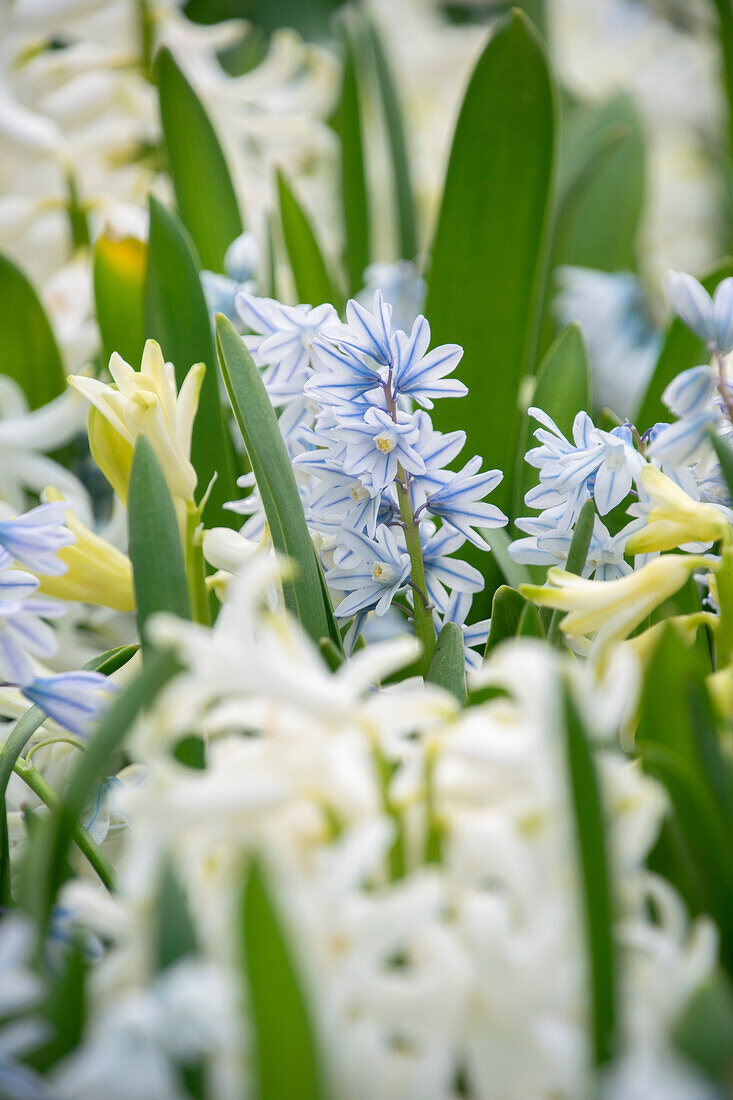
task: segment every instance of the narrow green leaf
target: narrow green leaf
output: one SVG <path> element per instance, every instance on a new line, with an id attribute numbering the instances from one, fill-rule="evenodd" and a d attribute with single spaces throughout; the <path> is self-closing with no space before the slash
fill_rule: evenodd
<path id="1" fill-rule="evenodd" d="M 238 496 L 234 473 L 233 448 L 221 407 L 211 323 L 199 278 L 197 261 L 187 234 L 176 218 L 151 195 L 149 257 L 146 293 L 146 326 L 148 335 L 160 343 L 165 359 L 174 364 L 179 388 L 193 363 L 203 362 L 207 367 L 199 397 L 199 406 L 193 430 L 192 461 L 198 477 L 198 495 L 202 496 L 215 474 L 216 479 L 204 511 L 204 520 L 208 527 L 218 524 L 236 526 L 237 518 L 222 505 Z"/>
<path id="2" fill-rule="evenodd" d="M 587 735 L 568 688 L 565 688 L 566 747 L 570 787 L 573 806 L 586 935 L 592 1012 L 592 1045 L 595 1064 L 600 1066 L 608 1062 L 615 1052 L 616 1012 L 616 976 L 612 930 L 612 906 L 603 811 L 598 783 Z"/>
<path id="3" fill-rule="evenodd" d="M 63 957 L 60 972 L 53 968 L 48 975 L 50 990 L 40 1008 L 40 1016 L 49 1026 L 49 1038 L 46 1044 L 31 1054 L 28 1063 L 35 1071 L 43 1073 L 66 1055 L 72 1052 L 81 1042 L 86 1016 L 86 976 L 88 968 L 82 944 L 78 937 Z"/>
<path id="4" fill-rule="evenodd" d="M 0 253 L 0 331 L 2 335 L 1 372 L 16 381 L 24 392 L 32 409 L 41 407 L 65 391 L 66 383 L 61 356 L 52 330 L 42 305 L 30 282 L 16 264 Z"/>
<path id="5" fill-rule="evenodd" d="M 513 588 L 502 584 L 493 595 L 490 630 L 485 649 L 485 657 L 501 642 L 517 634 L 521 617 L 526 604 L 525 598 Z"/>
<path id="6" fill-rule="evenodd" d="M 283 584 L 285 603 L 317 644 L 322 637 L 331 637 L 331 620 L 327 609 L 320 575 L 293 472 L 292 464 L 279 429 L 276 416 L 257 368 L 241 337 L 226 318 L 219 314 L 216 327 L 220 364 L 227 391 L 247 452 L 262 500 L 274 546 L 281 553 L 288 557 L 293 568 L 293 576 Z"/>
<path id="7" fill-rule="evenodd" d="M 694 334 L 678 319 L 673 319 L 668 328 L 664 342 L 637 418 L 637 425 L 640 431 L 644 431 L 659 421 L 669 420 L 669 411 L 663 404 L 661 398 L 666 387 L 680 372 L 699 363 L 707 362 L 710 357 L 699 337 Z M 701 280 L 706 290 L 711 294 L 720 281 L 733 275 L 733 259 L 727 258 Z"/>
<path id="8" fill-rule="evenodd" d="M 277 177 L 281 219 L 285 243 L 299 301 L 314 306 L 328 302 L 341 309 L 343 302 L 342 297 L 333 284 L 322 252 L 309 219 L 294 194 L 282 172 L 278 171 Z"/>
<path id="9" fill-rule="evenodd" d="M 146 626 L 149 616 L 164 610 L 183 619 L 190 619 L 190 607 L 183 552 L 175 510 L 165 478 L 151 445 L 144 436 L 140 436 L 135 447 L 130 476 L 128 504 L 129 554 L 132 564 L 139 633 L 146 653 Z"/>
<path id="10" fill-rule="evenodd" d="M 544 639 L 546 635 L 543 621 L 539 612 L 538 608 L 528 602 L 523 609 L 520 616 L 517 631 L 517 636 L 524 637 L 534 637 Z"/>
<path id="11" fill-rule="evenodd" d="M 241 917 L 241 956 L 252 1020 L 254 1045 L 253 1063 L 257 1084 L 255 1095 L 261 1100 L 318 1100 L 325 1095 L 314 1033 L 297 971 L 277 913 L 273 905 L 260 866 L 254 861 L 249 868 L 243 890 Z"/>
<path id="12" fill-rule="evenodd" d="M 215 272 L 222 272 L 224 255 L 229 244 L 243 232 L 242 219 L 228 167 L 214 128 L 203 106 L 168 48 L 163 46 L 156 57 L 155 72 L 159 93 L 161 119 L 179 215 L 192 238 L 204 267 Z"/>
<path id="13" fill-rule="evenodd" d="M 147 267 L 147 244 L 133 237 L 116 237 L 104 231 L 96 239 L 93 252 L 93 278 L 96 314 L 102 340 L 104 359 L 106 363 L 115 350 L 127 362 L 137 369 L 141 359 L 145 341 L 145 321 L 144 317 L 145 283 Z"/>
<path id="14" fill-rule="evenodd" d="M 363 287 L 363 274 L 370 261 L 370 217 L 364 161 L 364 153 L 357 68 L 357 58 L 354 36 L 346 28 L 342 32 L 344 58 L 340 96 L 333 122 L 340 141 L 340 193 L 342 198 L 345 240 L 345 259 L 350 297 L 354 295 Z"/>
<path id="15" fill-rule="evenodd" d="M 569 549 L 565 568 L 567 572 L 581 577 L 587 559 L 596 518 L 595 505 L 593 500 L 588 500 L 584 504 L 578 516 Z M 551 616 L 547 636 L 551 643 L 556 644 L 560 633 L 560 622 L 566 612 L 554 610 Z"/>
<path id="16" fill-rule="evenodd" d="M 436 409 L 436 426 L 442 430 L 460 427 L 467 430 L 469 453 L 480 452 L 488 468 L 500 468 L 506 476 L 491 499 L 507 512 L 512 501 L 512 482 L 521 426 L 519 386 L 533 361 L 546 261 L 548 209 L 552 182 L 555 139 L 555 92 L 542 41 L 523 13 L 515 11 L 498 23 L 473 72 L 456 127 L 433 248 L 426 309 L 435 343 L 458 342 L 465 350 L 458 374 L 471 391 L 467 401 L 444 401 Z"/>
<path id="17" fill-rule="evenodd" d="M 577 323 L 572 323 L 561 332 L 546 354 L 539 370 L 530 405 L 539 408 L 550 416 L 566 436 L 570 437 L 575 416 L 581 410 L 589 411 L 591 407 L 591 374 L 587 351 L 580 327 Z M 525 494 L 538 482 L 538 471 L 525 462 L 525 456 L 532 444 L 532 434 L 537 424 L 525 413 L 517 458 L 518 466 L 515 482 L 518 491 L 514 504 L 515 513 L 520 513 Z"/>
<path id="18" fill-rule="evenodd" d="M 641 121 L 632 97 L 621 92 L 603 104 L 575 111 L 568 120 L 568 146 L 576 145 L 575 156 L 579 156 L 610 126 L 621 124 L 626 130 L 624 138 L 614 142 L 615 147 L 607 150 L 591 176 L 585 179 L 581 194 L 575 196 L 572 222 L 564 241 L 562 262 L 609 271 L 635 270 L 637 265 L 637 238 L 645 194 L 644 139 Z"/>
<path id="19" fill-rule="evenodd" d="M 160 690 L 179 669 L 178 661 L 170 650 L 155 652 L 132 681 L 116 696 L 103 716 L 72 773 L 60 805 L 40 822 L 27 854 L 22 881 L 22 906 L 34 917 L 38 929 L 39 943 L 43 942 L 51 911 L 63 878 L 66 859 L 75 825 L 98 784 L 107 776 L 113 754 L 118 751 L 138 715 L 151 704 Z"/>
<path id="20" fill-rule="evenodd" d="M 465 670 L 465 649 L 462 629 L 456 623 L 446 622 L 439 634 L 434 654 L 426 677 L 426 681 L 440 686 L 455 696 L 461 705 L 465 706 L 467 694 Z"/>
<path id="21" fill-rule="evenodd" d="M 162 867 L 155 918 L 154 963 L 156 970 L 161 971 L 187 956 L 195 953 L 197 949 L 197 939 L 195 927 L 190 913 L 186 896 L 173 865 L 170 860 L 165 860 Z"/>
<path id="22" fill-rule="evenodd" d="M 382 41 L 372 20 L 367 20 L 367 33 L 373 56 L 376 77 L 381 99 L 390 151 L 398 222 L 400 256 L 406 260 L 414 260 L 418 251 L 418 239 L 415 206 L 410 172 L 409 157 L 403 119 L 397 92 Z"/>
<path id="23" fill-rule="evenodd" d="M 31 737 L 47 718 L 46 714 L 40 707 L 33 705 L 17 720 L 0 753 L 0 906 L 11 904 L 10 868 L 5 797 L 9 781 L 16 763 Z M 111 649 L 93 659 L 84 666 L 84 670 L 95 670 L 105 675 L 110 675 L 130 660 L 139 649 L 135 644 Z"/>

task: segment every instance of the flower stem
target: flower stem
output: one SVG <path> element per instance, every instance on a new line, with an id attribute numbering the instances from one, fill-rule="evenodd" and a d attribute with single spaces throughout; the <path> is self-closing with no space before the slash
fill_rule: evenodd
<path id="1" fill-rule="evenodd" d="M 191 613 L 194 621 L 204 625 L 211 625 L 211 618 L 208 592 L 206 586 L 206 573 L 200 534 L 200 508 L 190 501 L 186 506 L 184 552 Z"/>
<path id="2" fill-rule="evenodd" d="M 403 485 L 397 484 L 397 493 L 401 515 L 404 525 L 405 542 L 411 565 L 411 580 L 419 592 L 415 591 L 413 600 L 415 632 L 423 647 L 421 662 L 421 669 L 424 677 L 429 669 L 436 643 L 432 611 L 425 603 L 421 594 L 427 593 L 427 587 L 418 524 L 415 519 L 409 488 L 405 488 L 406 476 L 401 467 L 399 477 Z"/>
<path id="3" fill-rule="evenodd" d="M 715 637 L 716 661 L 718 670 L 725 667 L 733 661 L 733 546 L 725 544 L 722 548 L 720 566 L 716 574 L 716 582 L 718 599 L 720 610 L 720 616 Z"/>
<path id="4" fill-rule="evenodd" d="M 114 883 L 114 872 L 112 866 L 100 850 L 85 827 L 78 823 L 74 827 L 72 836 L 77 846 L 94 869 L 107 889 L 112 890 Z M 14 765 L 14 770 L 50 810 L 56 809 L 60 803 L 56 793 L 35 768 L 20 757 Z"/>

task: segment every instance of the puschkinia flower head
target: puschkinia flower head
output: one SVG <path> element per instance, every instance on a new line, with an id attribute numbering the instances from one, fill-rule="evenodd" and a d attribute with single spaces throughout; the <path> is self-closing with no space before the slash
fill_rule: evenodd
<path id="1" fill-rule="evenodd" d="M 442 433 L 434 429 L 428 410 L 439 397 L 460 397 L 467 392 L 463 383 L 449 377 L 460 361 L 463 349 L 453 343 L 430 349 L 430 328 L 424 316 L 415 317 L 409 334 L 395 327 L 391 304 L 377 290 L 371 311 L 357 301 L 348 302 L 343 323 L 330 305 L 286 307 L 277 302 L 242 293 L 236 297 L 240 318 L 253 332 L 243 337 L 260 368 L 271 402 L 281 409 L 279 424 L 293 463 L 307 522 L 318 535 L 328 584 L 345 594 L 336 607 L 339 618 L 362 617 L 372 609 L 382 616 L 398 595 L 403 613 L 411 617 L 417 599 L 426 610 L 445 611 L 454 591 L 468 596 L 484 587 L 480 572 L 455 557 L 467 540 L 484 549 L 489 549 L 479 531 L 507 523 L 504 513 L 484 500 L 503 477 L 500 471 L 480 471 L 481 458 L 473 457 L 459 473 L 449 469 L 467 441 L 464 431 Z M 231 507 L 250 516 L 241 532 L 248 538 L 259 538 L 265 530 L 260 499 L 254 494 Z M 464 599 L 461 610 L 464 623 L 469 610 Z"/>
<path id="2" fill-rule="evenodd" d="M 22 689 L 24 696 L 38 706 L 51 718 L 66 729 L 81 736 L 88 735 L 107 704 L 116 686 L 105 676 L 95 671 L 78 671 L 36 678 Z"/>

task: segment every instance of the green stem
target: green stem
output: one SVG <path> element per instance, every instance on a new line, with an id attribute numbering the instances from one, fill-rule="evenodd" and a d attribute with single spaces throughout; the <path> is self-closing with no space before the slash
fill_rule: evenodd
<path id="1" fill-rule="evenodd" d="M 382 797 L 383 806 L 386 813 L 392 820 L 395 828 L 395 836 L 388 855 L 390 881 L 396 881 L 404 877 L 406 872 L 405 857 L 405 844 L 404 825 L 400 811 L 395 805 L 389 793 L 389 787 L 394 770 L 382 752 L 378 740 L 374 736 L 373 743 L 374 759 Z"/>
<path id="2" fill-rule="evenodd" d="M 414 623 L 416 635 L 422 644 L 423 651 L 420 663 L 423 677 L 427 675 L 436 645 L 435 630 L 432 611 L 423 601 L 427 596 L 427 586 L 418 524 L 415 520 L 409 489 L 405 488 L 405 474 L 400 465 L 398 475 L 397 492 L 401 517 L 404 524 L 405 542 L 411 565 L 411 580 L 418 590 L 413 592 Z"/>
<path id="3" fill-rule="evenodd" d="M 72 835 L 75 842 L 108 890 L 112 890 L 114 883 L 114 872 L 111 865 L 92 838 L 87 829 L 77 823 L 74 827 Z M 49 809 L 54 810 L 59 806 L 59 799 L 55 792 L 35 768 L 19 758 L 15 763 L 14 770 Z"/>
<path id="4" fill-rule="evenodd" d="M 141 64 L 144 75 L 151 80 L 153 57 L 153 22 L 148 0 L 137 0 L 137 7 Z"/>
<path id="5" fill-rule="evenodd" d="M 201 518 L 201 509 L 192 503 L 187 503 L 186 508 L 184 556 L 191 612 L 194 621 L 204 625 L 211 625 L 209 597 L 206 585 L 206 569 L 199 529 Z"/>
<path id="6" fill-rule="evenodd" d="M 91 242 L 87 215 L 80 200 L 76 179 L 70 170 L 67 176 L 68 210 L 72 236 L 72 243 L 75 250 L 81 248 L 88 248 Z"/>

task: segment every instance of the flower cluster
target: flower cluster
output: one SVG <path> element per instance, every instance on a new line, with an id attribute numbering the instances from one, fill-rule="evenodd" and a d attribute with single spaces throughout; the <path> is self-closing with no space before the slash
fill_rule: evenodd
<path id="1" fill-rule="evenodd" d="M 460 714 L 452 697 L 414 680 L 381 689 L 375 682 L 414 658 L 416 642 L 405 638 L 374 644 L 330 675 L 316 649 L 285 614 L 266 611 L 263 596 L 276 565 L 261 556 L 235 579 L 219 619 L 211 632 L 173 619 L 156 623 L 157 641 L 176 645 L 183 668 L 136 732 L 131 748 L 148 766 L 147 779 L 123 798 L 129 818 L 125 873 L 115 898 L 88 884 L 71 883 L 63 895 L 80 923 L 113 941 L 96 969 L 97 1011 L 79 1048 L 55 1070 L 63 1095 L 85 1100 L 113 1088 L 132 1050 L 135 1064 L 124 1075 L 126 1096 L 151 1096 L 153 1081 L 167 1082 L 200 1051 L 212 1055 L 207 1096 L 226 1098 L 249 1091 L 254 1062 L 231 1057 L 232 1005 L 225 996 L 237 979 L 241 885 L 249 857 L 256 854 L 289 934 L 335 1097 L 450 1099 L 460 1074 L 476 1098 L 556 1095 L 578 1100 L 590 1094 L 585 988 L 571 805 L 562 750 L 562 685 L 571 663 L 529 640 L 491 656 L 474 685 L 496 689 L 497 697 Z M 716 935 L 707 918 L 690 923 L 674 890 L 644 866 L 667 806 L 661 787 L 607 744 L 599 773 L 609 817 L 610 852 L 618 887 L 614 930 L 622 978 L 619 1017 L 625 1055 L 667 1065 L 667 1029 L 713 965 Z M 166 863 L 179 876 L 199 938 L 198 955 L 159 974 L 151 970 L 149 945 L 162 868 Z M 596 691 L 587 669 L 575 669 L 578 704 L 597 737 L 611 738 L 634 695 L 628 675 L 617 668 L 613 694 Z M 207 730 L 209 746 L 204 770 L 184 769 L 166 753 L 191 726 Z M 623 1100 L 627 1093 L 608 1088 L 609 1100 Z M 174 1041 L 177 1028 L 193 1045 Z"/>
<path id="2" fill-rule="evenodd" d="M 483 577 L 474 567 L 454 556 L 467 541 L 483 550 L 489 548 L 480 530 L 506 524 L 506 516 L 484 499 L 502 479 L 499 471 L 480 472 L 481 458 L 473 456 L 458 472 L 448 469 L 466 443 L 465 432 L 437 432 L 428 412 L 438 398 L 464 396 L 467 387 L 451 376 L 463 355 L 459 345 L 443 345 L 430 350 L 430 328 L 424 316 L 417 316 L 409 334 L 392 326 L 392 308 L 377 290 L 371 312 L 354 300 L 348 303 L 343 324 L 331 305 L 289 307 L 242 292 L 235 299 L 242 322 L 255 334 L 243 337 L 260 367 L 272 403 L 281 408 L 279 424 L 298 476 L 308 524 L 318 534 L 329 587 L 344 593 L 334 612 L 339 619 L 356 619 L 355 637 L 367 612 L 384 615 L 398 596 L 405 596 L 401 605 L 408 615 L 416 599 L 434 615 L 436 629 L 448 617 L 464 625 L 472 595 L 483 587 Z M 258 497 L 254 493 L 231 507 L 251 517 L 242 529 L 245 537 L 257 537 L 265 524 Z M 486 638 L 487 627 L 474 625 L 469 637 L 475 646 Z"/>
<path id="3" fill-rule="evenodd" d="M 539 483 L 526 494 L 525 503 L 542 511 L 539 516 L 518 518 L 517 526 L 529 536 L 515 540 L 509 551 L 515 561 L 543 565 L 564 564 L 581 507 L 592 498 L 597 512 L 583 575 L 601 580 L 618 579 L 647 561 L 649 553 L 677 547 L 694 551 L 718 539 L 731 516 L 729 493 L 711 441 L 711 432 L 725 439 L 733 438 L 733 403 L 726 358 L 733 349 L 733 279 L 723 280 L 712 299 L 698 282 L 687 275 L 671 272 L 667 282 L 670 302 L 677 314 L 706 344 L 716 362 L 684 370 L 668 384 L 661 399 L 677 418 L 673 423 L 658 423 L 642 434 L 628 422 L 608 431 L 596 427 L 584 411 L 576 415 L 570 442 L 548 415 L 538 408 L 529 408 L 529 415 L 541 424 L 535 432 L 539 445 L 527 453 L 526 461 L 539 470 Z M 674 534 L 660 532 L 660 507 L 675 517 Z M 617 522 L 623 506 L 632 518 L 628 522 Z"/>

